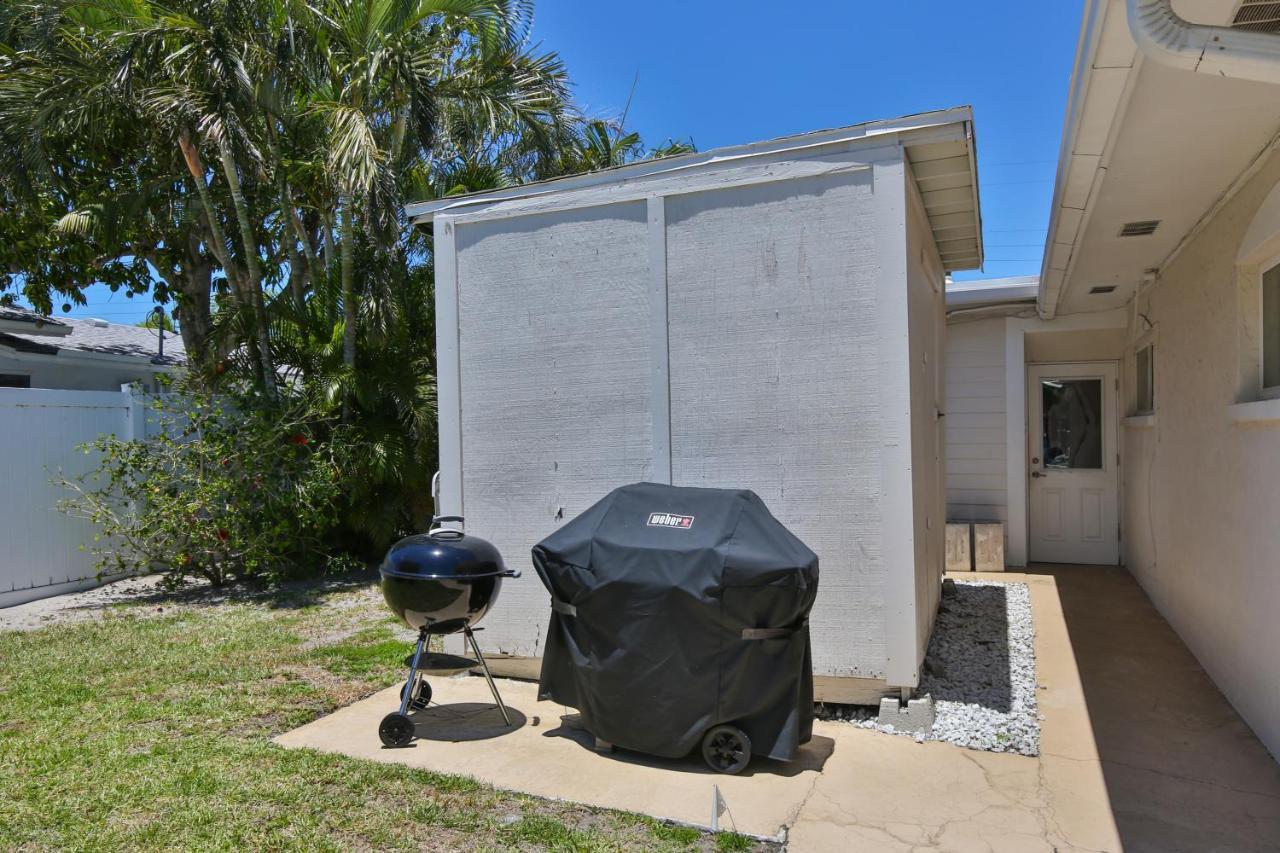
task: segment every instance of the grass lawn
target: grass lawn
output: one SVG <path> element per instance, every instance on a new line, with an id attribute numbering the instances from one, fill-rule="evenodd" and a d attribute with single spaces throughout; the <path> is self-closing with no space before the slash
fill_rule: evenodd
<path id="1" fill-rule="evenodd" d="M 375 588 L 365 581 L 322 592 L 302 588 L 211 603 L 206 595 L 181 595 L 116 606 L 100 621 L 56 625 L 25 633 L 0 633 L 0 849 L 65 850 L 85 849 L 370 850 L 546 849 L 747 850 L 758 846 L 747 838 L 727 833 L 714 837 L 631 814 L 598 810 L 501 792 L 472 780 L 275 746 L 268 739 L 397 681 L 411 639 L 387 617 Z"/>

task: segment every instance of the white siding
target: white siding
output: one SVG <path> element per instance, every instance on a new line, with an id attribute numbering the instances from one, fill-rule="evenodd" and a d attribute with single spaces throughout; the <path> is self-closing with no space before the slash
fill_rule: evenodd
<path id="1" fill-rule="evenodd" d="M 948 521 L 1008 521 L 1007 503 L 1005 319 L 995 318 L 976 321 L 952 321 L 947 325 L 945 431 L 945 463 Z"/>

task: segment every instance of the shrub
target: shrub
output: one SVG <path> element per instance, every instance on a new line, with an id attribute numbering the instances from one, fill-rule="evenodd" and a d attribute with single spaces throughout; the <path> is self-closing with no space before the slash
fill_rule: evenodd
<path id="1" fill-rule="evenodd" d="M 274 580 L 318 574 L 348 560 L 330 555 L 325 545 L 337 522 L 342 480 L 332 441 L 316 441 L 317 432 L 332 436 L 330 424 L 320 423 L 302 405 L 284 402 L 267 406 L 251 398 L 217 397 L 192 391 L 157 396 L 149 403 L 147 440 L 123 440 L 107 434 L 81 448 L 86 454 L 97 456 L 97 466 L 83 476 L 58 479 L 73 495 L 59 503 L 63 511 L 95 523 L 101 529 L 91 546 L 100 575 L 159 570 L 176 582 L 185 577 L 203 577 L 217 586 L 233 579 L 259 577 Z"/>

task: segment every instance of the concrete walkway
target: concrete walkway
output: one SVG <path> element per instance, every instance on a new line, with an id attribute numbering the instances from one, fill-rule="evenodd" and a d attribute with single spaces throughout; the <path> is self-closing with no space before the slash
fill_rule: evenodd
<path id="1" fill-rule="evenodd" d="M 1100 851 L 1280 851 L 1280 769 L 1227 704 L 1125 571 L 1118 569 L 1060 567 L 1019 574 L 966 576 L 1028 583 L 1036 622 L 1043 754 L 1038 758 L 992 754 L 881 734 L 840 723 L 818 723 L 801 760 L 789 766 L 756 761 L 746 775 L 728 778 L 707 773 L 697 760 L 663 762 L 625 754 L 597 755 L 560 707 L 535 701 L 531 685 L 504 681 L 501 690 L 518 715 L 516 731 L 501 726 L 481 679 L 435 680 L 436 700 L 443 703 L 419 729 L 428 738 L 405 750 L 382 750 L 376 735 L 377 720 L 396 705 L 397 687 L 282 736 L 276 742 L 473 776 L 503 788 L 705 825 L 709 818 L 712 784 L 719 784 L 738 830 L 773 838 L 785 829 L 790 851 Z"/>

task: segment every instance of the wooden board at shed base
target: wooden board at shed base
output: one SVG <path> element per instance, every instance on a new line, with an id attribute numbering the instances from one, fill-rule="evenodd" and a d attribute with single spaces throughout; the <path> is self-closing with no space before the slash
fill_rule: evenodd
<path id="1" fill-rule="evenodd" d="M 971 551 L 970 525 L 966 523 L 947 523 L 945 533 L 945 571 L 950 572 L 967 572 L 973 570 Z"/>
<path id="2" fill-rule="evenodd" d="M 981 572 L 1003 572 L 1005 568 L 1004 547 L 1004 526 L 1000 523 L 973 523 L 974 547 L 974 570 Z"/>

